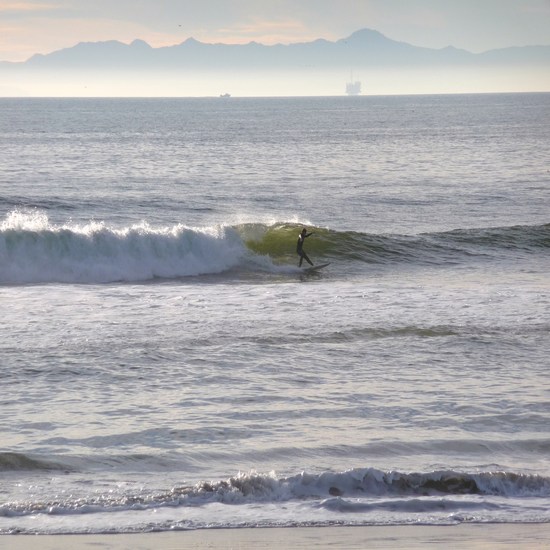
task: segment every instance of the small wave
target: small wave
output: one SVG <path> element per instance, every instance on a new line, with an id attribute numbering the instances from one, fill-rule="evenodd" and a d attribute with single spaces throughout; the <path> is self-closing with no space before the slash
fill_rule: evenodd
<path id="1" fill-rule="evenodd" d="M 365 502 L 361 500 L 350 500 L 339 497 L 335 497 L 319 502 L 318 507 L 336 512 L 345 513 L 361 513 L 378 511 L 382 510 L 400 513 L 408 513 L 421 514 L 439 512 L 451 513 L 457 511 L 494 510 L 502 508 L 497 504 L 485 502 L 466 501 L 462 499 L 458 501 L 444 498 L 431 499 L 423 498 L 399 499 L 380 500 L 373 502 Z"/>
<path id="2" fill-rule="evenodd" d="M 66 466 L 54 462 L 33 458 L 21 453 L 3 452 L 0 455 L 0 472 L 13 471 L 36 471 L 51 470 L 69 470 Z"/>
<path id="3" fill-rule="evenodd" d="M 550 496 L 550 478 L 534 475 L 530 475 L 507 472 L 485 472 L 472 474 L 450 471 L 442 471 L 423 473 L 386 472 L 371 468 L 367 469 L 356 469 L 340 473 L 329 472 L 317 475 L 304 473 L 293 477 L 277 479 L 274 475 L 244 474 L 216 483 L 202 483 L 192 488 L 183 488 L 180 493 L 188 497 L 210 497 L 215 496 L 223 502 L 244 499 L 263 500 L 267 498 L 277 500 L 286 499 L 337 496 L 413 496 L 462 495 L 537 496 Z"/>
<path id="4" fill-rule="evenodd" d="M 305 473 L 280 479 L 274 474 L 242 473 L 225 480 L 200 482 L 193 486 L 176 487 L 164 493 L 115 495 L 110 493 L 84 498 L 40 502 L 18 503 L 6 503 L 0 507 L 0 516 L 8 517 L 34 514 L 65 515 L 132 510 L 136 511 L 162 507 L 199 506 L 212 503 L 237 505 L 242 504 L 264 504 L 297 501 L 316 501 L 318 506 L 333 507 L 349 507 L 349 511 L 359 511 L 365 506 L 383 509 L 393 505 L 386 499 L 391 498 L 394 505 L 400 499 L 413 504 L 401 505 L 404 511 L 408 505 L 418 511 L 433 511 L 439 500 L 425 502 L 419 510 L 418 499 L 463 497 L 469 495 L 485 497 L 550 497 L 550 478 L 511 472 L 495 472 L 467 473 L 452 471 L 440 471 L 424 473 L 405 473 L 394 471 L 386 472 L 371 468 L 334 473 L 311 474 Z M 352 499 L 369 499 L 368 503 L 352 503 Z"/>

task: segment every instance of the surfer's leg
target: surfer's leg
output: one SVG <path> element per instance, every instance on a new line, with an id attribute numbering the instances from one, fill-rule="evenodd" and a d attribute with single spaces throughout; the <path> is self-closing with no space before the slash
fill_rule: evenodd
<path id="1" fill-rule="evenodd" d="M 314 265 L 305 252 L 303 252 L 303 258 L 305 258 L 308 263 L 312 266 Z"/>

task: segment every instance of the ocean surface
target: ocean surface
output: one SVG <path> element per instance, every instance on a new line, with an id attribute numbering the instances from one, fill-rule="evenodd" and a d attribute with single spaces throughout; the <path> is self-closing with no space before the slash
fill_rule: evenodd
<path id="1" fill-rule="evenodd" d="M 550 94 L 238 99 L 0 99 L 0 533 L 123 533 L 202 528 L 263 526 L 449 524 L 464 522 L 550 522 Z M 295 242 L 303 225 L 314 232 L 304 247 L 314 262 L 331 264 L 318 272 L 299 269 Z"/>

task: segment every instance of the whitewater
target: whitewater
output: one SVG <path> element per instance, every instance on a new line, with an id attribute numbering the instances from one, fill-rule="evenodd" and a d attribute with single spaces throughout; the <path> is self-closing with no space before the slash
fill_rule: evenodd
<path id="1" fill-rule="evenodd" d="M 0 534 L 128 533 L 186 529 L 329 525 L 444 525 L 462 523 L 546 523 L 550 521 L 550 387 L 547 376 L 550 347 L 549 93 L 446 96 L 237 99 L 0 99 L 0 420 Z M 309 272 L 299 268 L 295 241 L 303 226 L 313 233 L 304 246 L 315 264 L 331 262 L 323 271 Z"/>

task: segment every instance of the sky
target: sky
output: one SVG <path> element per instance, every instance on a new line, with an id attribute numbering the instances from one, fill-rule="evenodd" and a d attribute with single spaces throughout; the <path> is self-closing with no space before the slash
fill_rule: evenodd
<path id="1" fill-rule="evenodd" d="M 550 45 L 550 0 L 0 0 L 0 61 L 24 61 L 36 53 L 44 54 L 82 42 L 112 40 L 129 43 L 136 39 L 144 40 L 154 47 L 178 44 L 191 37 L 203 42 L 246 43 L 253 41 L 265 44 L 303 42 L 321 38 L 339 40 L 362 28 L 375 29 L 392 39 L 430 48 L 442 48 L 450 45 L 476 53 L 509 46 Z"/>

